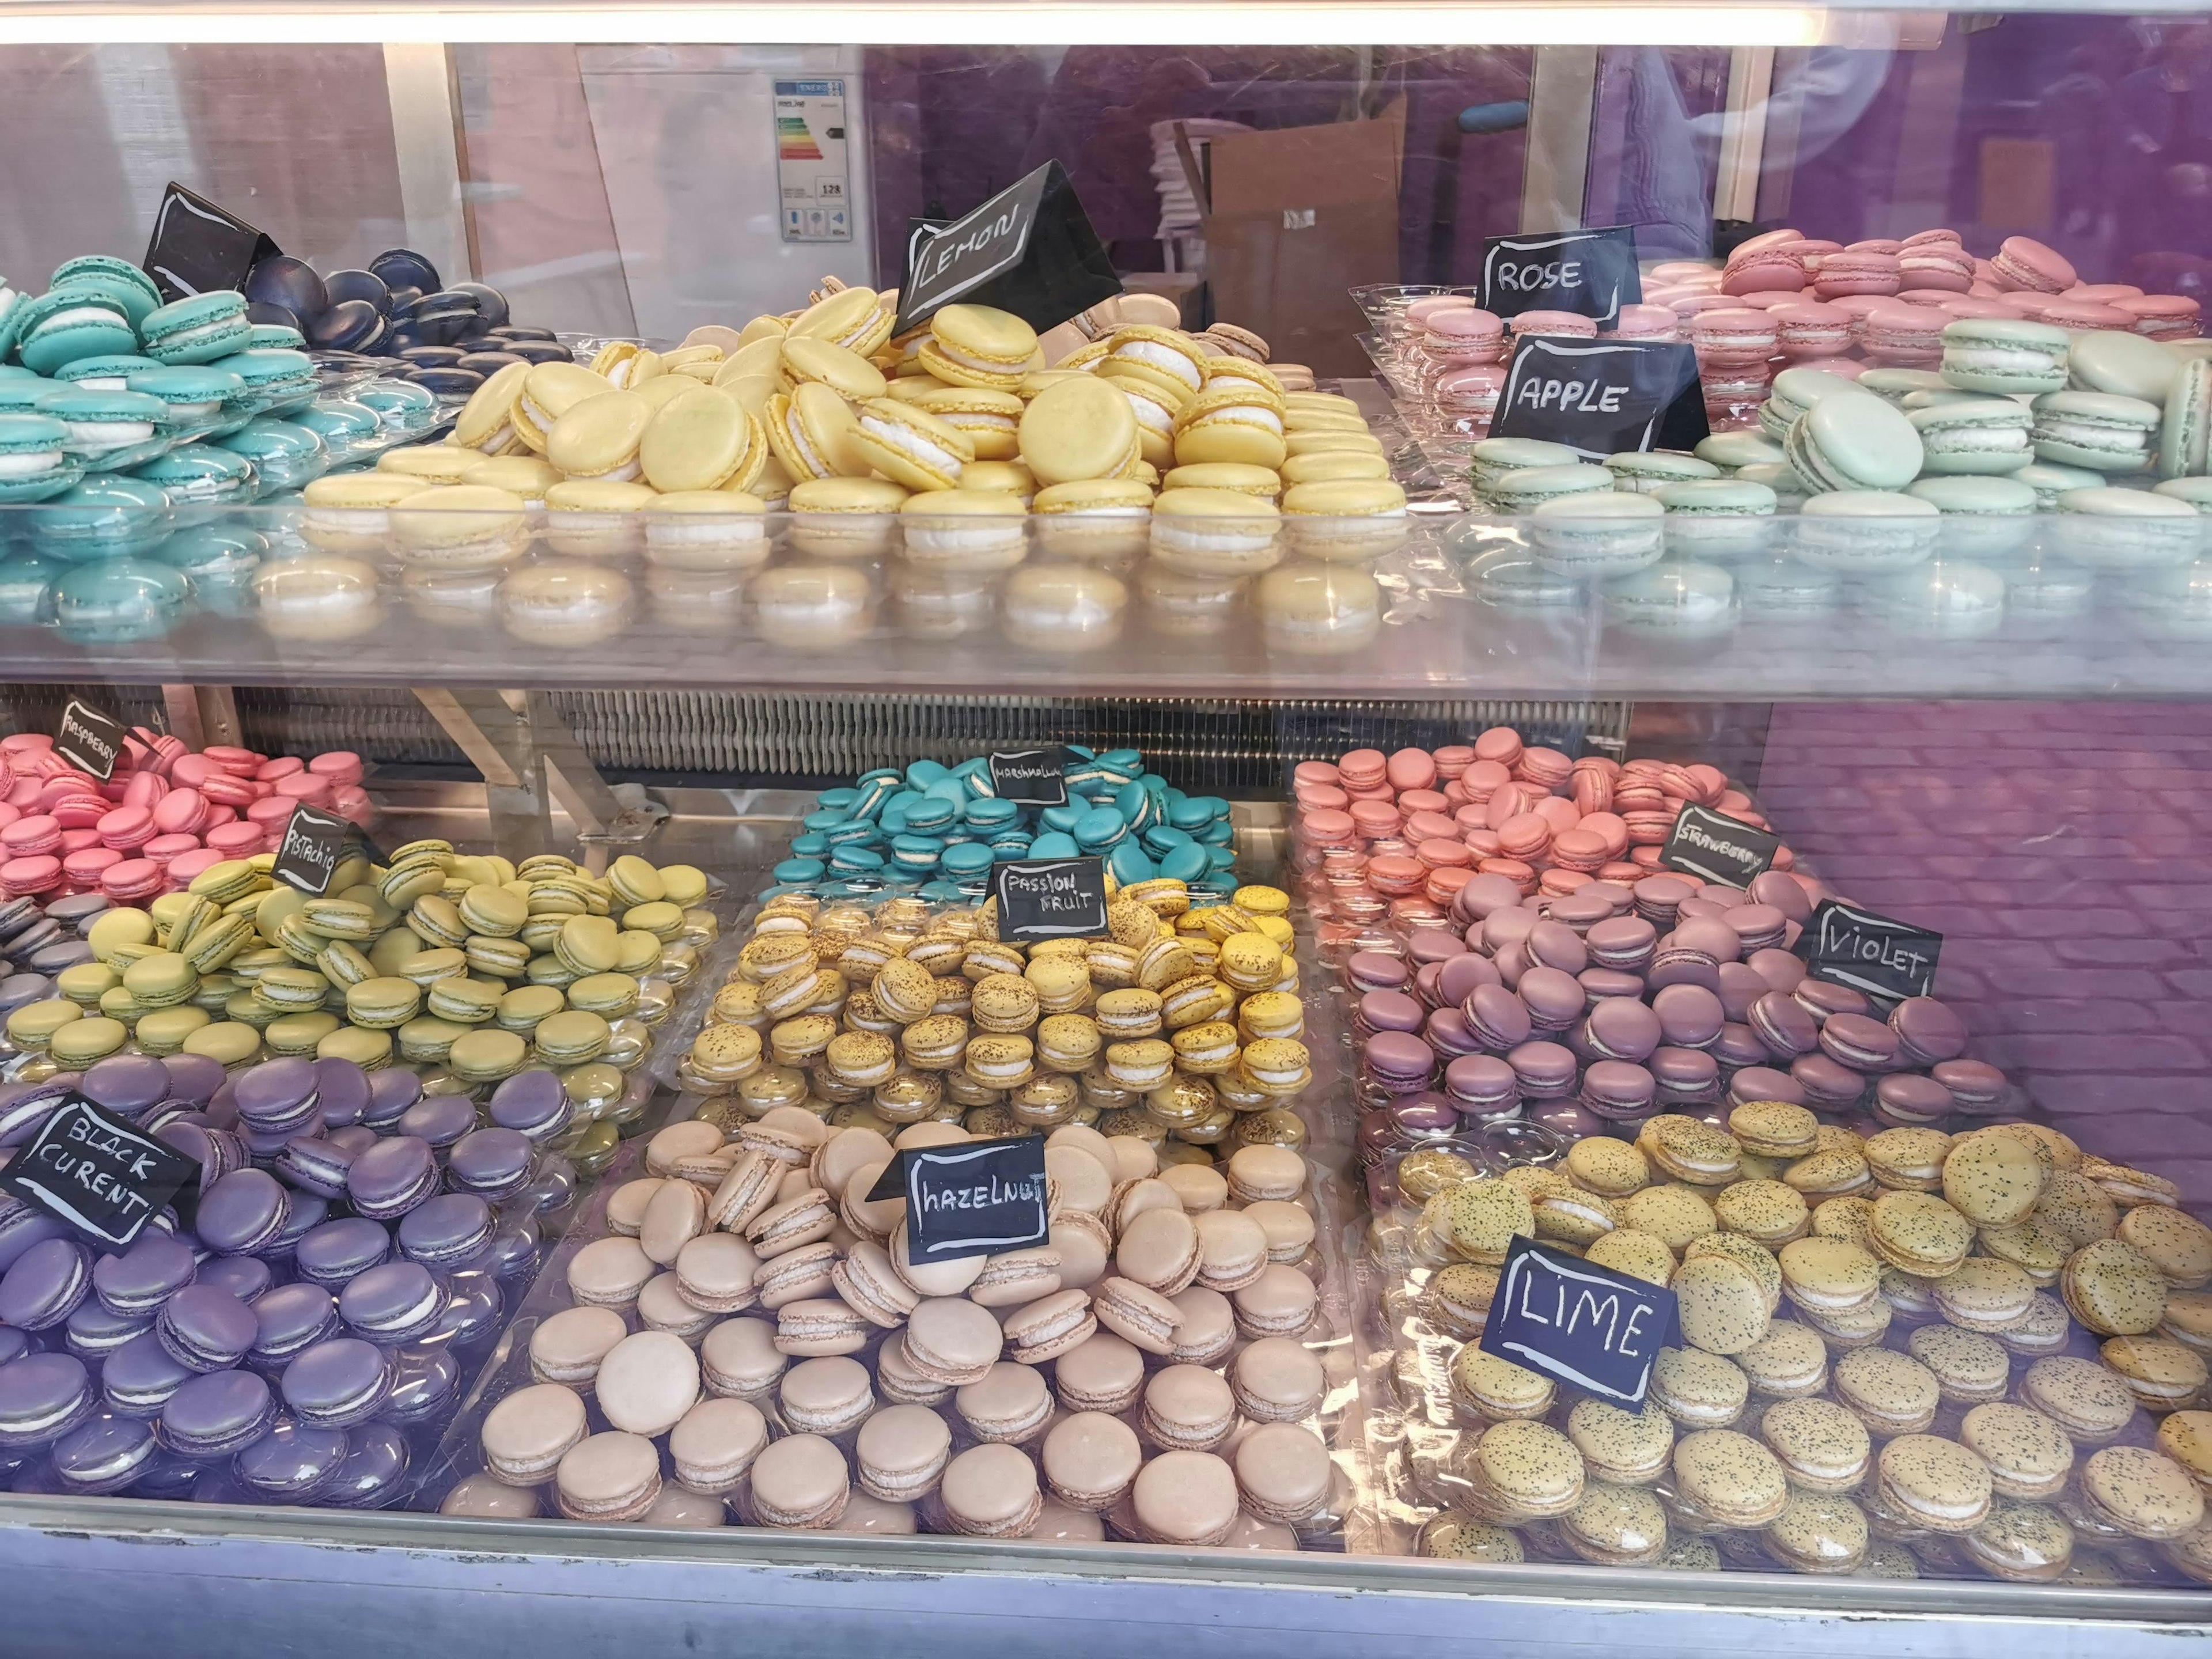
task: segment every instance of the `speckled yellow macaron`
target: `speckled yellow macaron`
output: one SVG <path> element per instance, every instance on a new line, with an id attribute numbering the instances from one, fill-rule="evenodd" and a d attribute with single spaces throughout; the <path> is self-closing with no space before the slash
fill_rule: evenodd
<path id="1" fill-rule="evenodd" d="M 1626 1226 L 1657 1237 L 1678 1253 L 1693 1239 L 1717 1230 L 1717 1222 L 1710 1204 L 1700 1194 L 1686 1187 L 1674 1184 L 1645 1188 L 1620 1202 L 1621 1222 Z"/>
<path id="2" fill-rule="evenodd" d="M 1723 1526 L 1748 1528 L 1768 1526 L 1783 1513 L 1790 1492 L 1782 1465 L 1766 1448 L 1748 1436 L 1729 1429 L 1699 1431 L 1685 1437 L 1674 1449 L 1673 1467 L 1677 1499 L 1693 1511 Z"/>
<path id="3" fill-rule="evenodd" d="M 1454 1401 L 1470 1416 L 1490 1421 L 1540 1419 L 1547 1414 L 1557 1396 L 1557 1385 L 1550 1377 L 1487 1352 L 1470 1340 L 1454 1357 L 1449 1375 Z"/>
<path id="4" fill-rule="evenodd" d="M 1941 1401 L 1941 1387 L 1932 1371 L 1908 1355 L 1887 1348 L 1868 1347 L 1848 1352 L 1836 1362 L 1832 1377 L 1835 1398 L 1878 1436 L 1917 1434 L 1931 1425 Z"/>
<path id="5" fill-rule="evenodd" d="M 1976 1224 L 2002 1225 L 2026 1219 L 2033 1211 L 2047 1173 L 2042 1162 L 2030 1147 L 2014 1137 L 1978 1133 L 1961 1137 L 1950 1146 L 1942 1162 L 1942 1193 L 1955 1210 Z"/>
<path id="6" fill-rule="evenodd" d="M 2084 1326 L 2100 1335 L 2142 1334 L 2155 1329 L 2163 1316 L 2167 1284 L 2151 1261 L 2139 1250 L 2115 1238 L 2084 1246 L 2069 1259 L 2061 1276 L 2061 1295 L 2069 1311 Z"/>
<path id="7" fill-rule="evenodd" d="M 2140 1539 L 2160 1540 L 2175 1538 L 2192 1530 L 2205 1519 L 2204 1492 L 2187 1471 L 2163 1453 L 2145 1447 L 2108 1447 L 2093 1454 L 2081 1468 L 2077 1487 L 2083 1506 L 2097 1519 Z"/>
<path id="8" fill-rule="evenodd" d="M 1917 1328 L 1907 1338 L 1907 1352 L 1936 1376 L 1943 1401 L 1954 1403 L 1976 1404 L 2002 1400 L 2009 1383 L 2010 1363 L 2007 1351 L 1990 1336 L 1954 1325 L 1936 1323 Z"/>
<path id="9" fill-rule="evenodd" d="M 1876 1200 L 1869 1232 L 1872 1247 L 1884 1261 L 1906 1273 L 1936 1278 L 1956 1270 L 1973 1241 L 1973 1226 L 1946 1200 L 1933 1194 L 1905 1191 L 1887 1192 Z"/>
<path id="10" fill-rule="evenodd" d="M 1994 1492 L 2014 1499 L 2042 1500 L 2057 1497 L 2065 1488 L 2075 1462 L 2074 1446 L 2063 1427 L 2042 1412 L 2024 1405 L 2000 1401 L 1974 1406 L 1961 1419 L 1958 1437 L 1961 1444 L 1976 1452 L 1990 1468 Z"/>
<path id="11" fill-rule="evenodd" d="M 1529 1200 L 1518 1188 L 1501 1179 L 1484 1179 L 1462 1184 L 1439 1194 L 1426 1209 L 1443 1240 L 1454 1253 L 1468 1261 L 1489 1266 L 1501 1266 L 1514 1237 L 1534 1237 L 1534 1218 Z"/>
<path id="12" fill-rule="evenodd" d="M 1685 1429 L 1699 1430 L 1726 1427 L 1741 1418 L 1749 1395 L 1749 1382 L 1741 1370 L 1728 1358 L 1697 1348 L 1662 1348 L 1653 1367 L 1648 1397 Z"/>
<path id="13" fill-rule="evenodd" d="M 1589 1245 L 1583 1258 L 1592 1263 L 1662 1285 L 1670 1283 L 1676 1264 L 1675 1257 L 1664 1242 L 1652 1234 L 1620 1226 Z"/>
<path id="14" fill-rule="evenodd" d="M 1766 1334 L 1769 1314 L 1762 1289 L 1751 1273 L 1730 1259 L 1718 1255 L 1694 1255 L 1682 1263 L 1672 1282 L 1682 1337 L 1691 1345 L 1711 1353 L 1728 1355 L 1747 1350 Z"/>
<path id="15" fill-rule="evenodd" d="M 1583 1457 L 1590 1478 L 1614 1485 L 1640 1485 L 1660 1480 L 1667 1472 L 1675 1437 L 1674 1420 L 1654 1403 L 1633 1411 L 1594 1398 L 1578 1400 L 1569 1413 L 1565 1433 Z"/>
<path id="16" fill-rule="evenodd" d="M 1612 1200 L 1623 1200 L 1650 1183 L 1650 1171 L 1645 1158 L 1632 1145 L 1611 1136 L 1594 1135 L 1577 1140 L 1569 1148 L 1563 1164 L 1570 1179 L 1579 1188 Z"/>

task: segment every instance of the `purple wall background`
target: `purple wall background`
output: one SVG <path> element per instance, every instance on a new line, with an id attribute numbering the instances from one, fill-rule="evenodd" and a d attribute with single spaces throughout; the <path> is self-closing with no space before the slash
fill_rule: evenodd
<path id="1" fill-rule="evenodd" d="M 1973 1035 L 1972 1051 L 2025 1085 L 2040 1115 L 2100 1155 L 2149 1167 L 2180 1182 L 2189 1202 L 2212 1202 L 2212 706 L 2197 704 L 1978 702 L 1776 705 L 1758 792 L 1776 825 L 1840 891 L 1878 910 L 1940 929 L 1946 936 L 1937 992 L 1965 1014 Z"/>

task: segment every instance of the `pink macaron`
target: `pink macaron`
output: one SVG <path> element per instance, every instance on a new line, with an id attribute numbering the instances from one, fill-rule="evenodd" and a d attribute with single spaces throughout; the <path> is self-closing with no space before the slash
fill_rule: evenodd
<path id="1" fill-rule="evenodd" d="M 2074 286 L 2079 278 L 2073 264 L 2051 247 L 2029 237 L 2016 236 L 2005 239 L 1996 256 L 1988 262 L 1993 279 L 2003 289 L 2057 295 Z"/>
<path id="2" fill-rule="evenodd" d="M 1932 367 L 1942 360 L 1942 330 L 1955 319 L 1949 313 L 1929 307 L 1911 306 L 1897 301 L 1869 312 L 1862 325 L 1862 339 L 1868 355 L 1879 362 L 1892 367 Z"/>
<path id="3" fill-rule="evenodd" d="M 2196 299 L 2173 295 L 2146 295 L 2137 299 L 2121 299 L 2112 301 L 2114 307 L 2133 317 L 2133 331 L 2151 338 L 2162 340 L 2194 337 L 2201 330 L 2201 305 Z"/>
<path id="4" fill-rule="evenodd" d="M 156 836 L 138 850 L 143 857 L 165 867 L 176 858 L 201 848 L 197 835 L 183 834 L 167 834 Z"/>
<path id="5" fill-rule="evenodd" d="M 1408 302 L 1404 308 L 1403 315 L 1408 323 L 1423 324 L 1430 317 L 1446 311 L 1474 307 L 1475 301 L 1468 295 L 1446 293 L 1423 295 Z"/>
<path id="6" fill-rule="evenodd" d="M 279 779 L 306 769 L 307 763 L 298 757 L 279 756 L 264 761 L 252 775 L 257 781 L 273 783 Z"/>
<path id="7" fill-rule="evenodd" d="M 326 806 L 338 785 L 332 780 L 302 771 L 276 781 L 273 787 L 275 795 L 319 806 Z"/>
<path id="8" fill-rule="evenodd" d="M 58 851 L 62 846 L 62 826 L 49 815 L 41 813 L 24 817 L 0 830 L 0 851 L 9 856 L 22 857 L 48 854 Z"/>
<path id="9" fill-rule="evenodd" d="M 2063 297 L 2076 301 L 2110 304 L 2120 300 L 2142 297 L 2144 290 L 2132 284 L 2118 283 L 2089 284 L 2078 283 L 2066 291 Z"/>
<path id="10" fill-rule="evenodd" d="M 2108 330 L 2132 332 L 2134 317 L 2113 306 L 2064 297 L 2047 297 L 2038 294 L 2023 297 L 2022 306 L 2029 319 L 2075 331 Z"/>
<path id="11" fill-rule="evenodd" d="M 1905 246 L 1898 255 L 1901 279 L 1905 287 L 1965 294 L 1973 280 L 1973 260 L 1958 243 L 1946 241 Z"/>
<path id="12" fill-rule="evenodd" d="M 106 847 L 96 847 L 70 853 L 63 861 L 64 879 L 72 890 L 79 892 L 94 890 L 98 887 L 103 871 L 125 860 L 122 854 Z"/>
<path id="13" fill-rule="evenodd" d="M 239 820 L 211 829 L 205 836 L 206 848 L 227 859 L 247 858 L 267 848 L 268 837 L 261 826 L 246 820 Z"/>
<path id="14" fill-rule="evenodd" d="M 348 750 L 331 750 L 316 756 L 308 763 L 307 769 L 317 775 L 328 778 L 338 785 L 358 785 L 364 775 L 364 764 L 360 754 Z"/>
<path id="15" fill-rule="evenodd" d="M 221 769 L 242 777 L 251 778 L 267 757 L 236 745 L 208 744 L 201 751 L 204 757 Z"/>
<path id="16" fill-rule="evenodd" d="M 1796 292 L 1808 282 L 1806 266 L 1793 248 L 1784 245 L 1756 248 L 1747 253 L 1741 250 L 1730 258 L 1722 278 L 1721 293 L 1738 296 L 1756 292 L 1777 290 Z"/>
<path id="17" fill-rule="evenodd" d="M 196 787 L 185 787 L 173 789 L 152 806 L 149 818 L 158 835 L 179 834 L 196 835 L 205 819 L 208 802 Z"/>
<path id="18" fill-rule="evenodd" d="M 222 769 L 204 754 L 187 754 L 179 757 L 171 767 L 169 775 L 172 784 L 179 787 L 197 788 L 209 778 L 220 773 Z"/>
<path id="19" fill-rule="evenodd" d="M 100 875 L 100 889 L 107 896 L 119 902 L 128 902 L 155 896 L 167 884 L 163 866 L 149 859 L 125 860 L 107 867 Z"/>
<path id="20" fill-rule="evenodd" d="M 1515 338 L 1534 337 L 1593 338 L 1598 331 L 1594 319 L 1574 313 L 1538 310 L 1523 312 L 1510 319 L 1510 329 Z"/>
<path id="21" fill-rule="evenodd" d="M 144 806 L 125 805 L 114 808 L 97 821 L 95 826 L 105 846 L 121 851 L 130 851 L 143 846 L 155 834 L 152 811 Z"/>
<path id="22" fill-rule="evenodd" d="M 1496 314 L 1478 308 L 1468 307 L 1437 312 L 1423 321 L 1419 338 L 1421 349 L 1430 357 L 1448 365 L 1491 362 L 1504 354 L 1504 324 Z"/>
<path id="23" fill-rule="evenodd" d="M 1437 406 L 1446 414 L 1486 423 L 1493 416 L 1504 380 L 1504 368 L 1495 363 L 1468 364 L 1449 369 L 1437 378 L 1433 389 Z"/>
<path id="24" fill-rule="evenodd" d="M 1672 342 L 1680 339 L 1680 319 L 1672 309 L 1664 306 L 1646 304 L 1624 304 L 1612 328 L 1600 331 L 1600 338 L 1663 342 Z"/>
<path id="25" fill-rule="evenodd" d="M 1825 258 L 1813 282 L 1817 295 L 1825 301 L 1848 295 L 1893 296 L 1903 285 L 1898 255 L 1894 252 L 1855 246 Z"/>
<path id="26" fill-rule="evenodd" d="M 167 883 L 178 887 L 188 886 L 191 880 L 216 865 L 226 861 L 223 854 L 209 848 L 201 848 L 183 854 L 170 860 L 165 872 Z"/>
<path id="27" fill-rule="evenodd" d="M 299 803 L 295 798 L 280 793 L 253 802 L 245 811 L 245 818 L 249 823 L 260 827 L 270 838 L 273 846 L 274 838 L 289 819 Z"/>
<path id="28" fill-rule="evenodd" d="M 1690 321 L 1688 333 L 1701 363 L 1722 368 L 1743 368 L 1763 364 L 1776 353 L 1778 329 L 1771 313 L 1741 307 L 1703 313 Z"/>
<path id="29" fill-rule="evenodd" d="M 1853 318 L 1848 311 L 1823 302 L 1799 302 L 1768 309 L 1777 331 L 1778 349 L 1784 356 L 1800 361 L 1838 356 L 1848 351 L 1853 343 Z"/>

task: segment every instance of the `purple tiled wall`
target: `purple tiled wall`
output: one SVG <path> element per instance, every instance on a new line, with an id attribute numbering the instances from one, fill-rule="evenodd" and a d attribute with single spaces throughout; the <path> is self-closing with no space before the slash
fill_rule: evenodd
<path id="1" fill-rule="evenodd" d="M 2212 706 L 2198 703 L 1778 704 L 1769 730 L 1759 795 L 1775 823 L 1839 891 L 1881 912 L 1937 927 L 1946 935 L 1937 992 L 1966 1014 L 1975 1054 L 2002 1067 L 2027 1089 L 2039 1115 L 2101 1155 L 2154 1169 L 2179 1182 L 2189 1202 L 2212 1202 Z"/>

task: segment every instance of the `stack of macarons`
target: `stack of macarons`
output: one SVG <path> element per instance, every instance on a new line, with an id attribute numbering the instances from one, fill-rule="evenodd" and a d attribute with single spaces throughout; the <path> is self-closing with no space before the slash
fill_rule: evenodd
<path id="1" fill-rule="evenodd" d="M 376 811 L 362 786 L 363 762 L 351 751 L 333 751 L 311 758 L 270 757 L 232 745 L 213 745 L 195 754 L 173 737 L 141 728 L 131 732 L 112 774 L 105 782 L 67 765 L 47 733 L 23 732 L 0 740 L 0 888 L 11 895 L 45 897 L 98 891 L 116 902 L 143 901 L 181 888 L 214 863 L 272 850 L 293 811 L 302 803 L 335 812 L 368 830 Z"/>
<path id="2" fill-rule="evenodd" d="M 1255 884 L 1213 902 L 1166 878 L 1121 888 L 1109 873 L 1109 936 L 1019 945 L 997 939 L 996 902 L 935 907 L 916 897 L 893 897 L 873 905 L 787 893 L 765 905 L 678 1073 L 685 1088 L 732 1100 L 732 1110 L 756 1117 L 778 1106 L 812 1103 L 836 1121 L 884 1128 L 933 1118 L 959 1119 L 972 1133 L 994 1136 L 1082 1121 L 1183 1147 L 1201 1162 L 1210 1146 L 1302 1139 L 1304 1129 L 1288 1106 L 1312 1082 L 1286 894 Z"/>
<path id="3" fill-rule="evenodd" d="M 1186 883 L 1194 893 L 1225 896 L 1235 890 L 1236 845 L 1228 802 L 1219 797 L 1188 795 L 1146 769 L 1140 751 L 1069 747 L 1062 771 L 1066 803 L 1049 808 L 1018 805 L 996 796 L 988 755 L 948 766 L 927 760 L 862 774 L 852 786 L 822 792 L 763 897 L 799 890 L 830 897 L 914 891 L 927 902 L 957 903 L 984 896 L 994 864 L 1023 859 L 1100 856 L 1124 885 L 1165 877 Z"/>
<path id="4" fill-rule="evenodd" d="M 500 368 L 512 363 L 568 362 L 574 356 L 550 329 L 514 324 L 506 296 L 485 284 L 465 282 L 446 288 L 433 262 L 413 250 L 396 247 L 379 254 L 364 268 L 319 274 L 308 262 L 280 253 L 258 261 L 243 285 L 249 320 L 258 325 L 288 328 L 300 334 L 325 367 L 345 368 L 355 359 L 388 360 L 401 379 L 445 398 L 465 397 Z"/>
<path id="5" fill-rule="evenodd" d="M 2212 1581 L 2212 1413 L 2201 1410 L 2212 1338 L 2212 1231 L 2179 1206 L 2179 1188 L 2157 1173 L 2110 1163 L 2045 1126 L 2014 1121 L 1948 1134 L 1924 1126 L 1856 1133 L 1784 1102 L 1747 1099 L 1722 1113 L 1653 1117 L 1628 1139 L 1603 1134 L 1540 1150 L 1434 1141 L 1396 1160 L 1395 1202 L 1379 1206 L 1372 1235 L 1402 1395 L 1376 1443 L 1401 1448 L 1377 1484 L 1411 1497 L 1423 1518 L 1412 1552 L 1455 1559 L 1586 1561 L 1603 1565 L 2187 1586 Z M 1517 1236 L 1674 1291 L 1679 1345 L 1660 1350 L 1640 1411 L 1577 1397 L 1480 1344 L 1506 1250 Z"/>
<path id="6" fill-rule="evenodd" d="M 629 1082 L 717 929 L 705 877 L 688 866 L 655 866 L 628 855 L 596 878 L 559 855 L 540 855 L 518 867 L 500 858 L 458 855 L 449 843 L 430 839 L 396 848 L 381 866 L 348 855 L 319 898 L 273 882 L 270 852 L 217 861 L 145 906 L 114 905 L 82 919 L 87 954 L 52 975 L 51 994 L 13 1006 L 4 1026 L 19 1080 L 37 1081 L 124 1052 L 197 1055 L 235 1070 L 267 1056 L 343 1059 L 374 1070 L 398 1060 L 425 1070 L 448 1093 L 481 1092 L 530 1066 L 551 1066 L 591 1116 L 643 1109 Z"/>
<path id="7" fill-rule="evenodd" d="M 566 1224 L 576 1175 L 558 1150 L 570 1116 L 558 1080 L 541 1072 L 513 1078 L 491 1100 L 486 1123 L 466 1097 L 431 1094 L 403 1069 L 369 1073 L 345 1060 L 280 1060 L 230 1075 L 205 1058 L 125 1056 L 0 1094 L 0 1117 L 18 1145 L 73 1091 L 151 1133 L 201 1166 L 190 1223 L 168 1208 L 124 1251 L 96 1255 L 63 1222 L 13 1198 L 0 1200 L 0 1431 L 14 1492 L 380 1509 L 404 1496 L 410 1464 L 441 1432 L 503 1322 L 508 1300 L 537 1269 L 545 1234 Z"/>
<path id="8" fill-rule="evenodd" d="M 711 1121 L 673 1123 L 646 1145 L 644 1174 L 609 1195 L 605 1232 L 567 1262 L 568 1308 L 543 1319 L 499 1380 L 477 1437 L 482 1467 L 443 1493 L 444 1513 L 786 1529 L 1279 1549 L 1332 1547 L 1340 1533 L 1352 1484 L 1334 1468 L 1322 1346 L 1335 1337 L 1320 1311 L 1317 1210 L 1304 1157 L 1280 1144 L 1248 1145 L 1220 1168 L 1164 1161 L 1146 1140 L 1070 1126 L 1050 1133 L 1043 1154 L 1055 1201 L 1048 1244 L 929 1264 L 908 1259 L 903 1200 L 868 1197 L 897 1151 L 967 1139 L 952 1123 L 833 1127 L 811 1111 L 785 1107 L 726 1132 Z"/>

